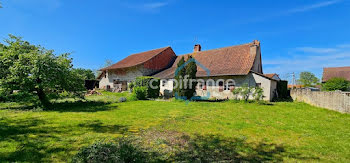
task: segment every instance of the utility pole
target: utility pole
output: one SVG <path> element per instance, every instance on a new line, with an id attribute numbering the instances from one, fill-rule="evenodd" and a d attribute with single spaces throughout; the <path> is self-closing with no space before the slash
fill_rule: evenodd
<path id="1" fill-rule="evenodd" d="M 295 74 L 293 71 L 292 76 L 293 78 L 292 81 L 293 84 L 292 87 L 293 89 L 295 85 L 296 88 Z"/>

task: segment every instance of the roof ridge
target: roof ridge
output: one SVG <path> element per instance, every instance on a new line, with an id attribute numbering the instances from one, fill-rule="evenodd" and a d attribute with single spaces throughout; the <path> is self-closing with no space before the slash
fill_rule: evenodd
<path id="1" fill-rule="evenodd" d="M 105 70 L 111 68 L 119 63 L 125 59 L 136 55 L 140 55 L 140 54 L 149 52 L 158 50 L 162 50 L 161 51 L 155 54 L 155 55 L 148 58 L 143 62 L 138 63 L 132 66 L 136 66 L 141 65 L 141 64 L 150 60 L 164 51 L 172 47 L 170 46 L 166 46 L 168 47 L 164 47 L 150 50 L 137 53 L 132 54 L 121 60 L 115 63 L 110 66 L 103 68 L 100 70 Z"/>
<path id="2" fill-rule="evenodd" d="M 136 53 L 133 53 L 127 56 L 127 57 L 135 55 L 142 53 L 149 52 L 149 51 L 153 51 L 157 50 L 164 49 L 163 51 L 168 48 L 171 48 L 171 46 L 167 46 L 165 47 L 154 49 L 149 50 Z M 158 52 L 158 54 L 159 54 L 159 53 Z"/>
<path id="3" fill-rule="evenodd" d="M 195 53 L 198 53 L 205 52 L 215 50 L 226 49 L 227 48 L 236 47 L 248 45 L 253 45 L 252 41 L 251 43 L 247 43 L 236 45 L 229 46 L 218 48 L 201 51 Z M 183 55 L 177 55 L 180 56 L 189 55 L 193 53 L 192 51 L 191 53 L 181 54 Z"/>
<path id="4" fill-rule="evenodd" d="M 323 67 L 323 69 L 330 68 L 350 68 L 350 66 L 344 66 L 340 67 Z"/>

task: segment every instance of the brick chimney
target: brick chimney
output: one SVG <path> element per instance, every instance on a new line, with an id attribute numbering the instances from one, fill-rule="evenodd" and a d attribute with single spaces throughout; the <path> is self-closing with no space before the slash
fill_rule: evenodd
<path id="1" fill-rule="evenodd" d="M 260 41 L 256 40 L 253 40 L 253 44 L 259 46 L 260 46 Z"/>
<path id="2" fill-rule="evenodd" d="M 201 51 L 201 45 L 200 44 L 196 44 L 194 47 L 194 52 L 198 52 Z"/>

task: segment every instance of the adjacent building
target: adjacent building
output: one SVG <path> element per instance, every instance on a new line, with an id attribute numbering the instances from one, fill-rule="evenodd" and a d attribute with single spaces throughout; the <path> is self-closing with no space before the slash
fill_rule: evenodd
<path id="1" fill-rule="evenodd" d="M 327 67 L 329 68 L 324 68 L 323 70 L 323 74 L 322 81 L 323 83 L 329 80 L 329 79 L 337 77 L 346 79 L 346 80 L 350 81 L 350 67 Z"/>
<path id="2" fill-rule="evenodd" d="M 271 76 L 263 74 L 260 41 L 254 40 L 253 42 L 245 44 L 221 48 L 203 51 L 200 45 L 195 45 L 192 53 L 176 56 L 173 50 L 169 47 L 157 49 L 132 55 L 111 66 L 101 69 L 102 73 L 99 78 L 100 80 L 100 88 L 122 91 L 127 89 L 127 84 L 132 81 L 138 76 L 153 76 L 162 79 L 160 86 L 160 95 L 169 96 L 173 95 L 173 91 L 175 72 L 177 68 L 177 64 L 183 56 L 186 60 L 190 55 L 196 60 L 197 66 L 197 79 L 202 79 L 203 82 L 199 82 L 196 88 L 196 92 L 197 96 L 211 96 L 208 98 L 226 99 L 230 99 L 234 98 L 232 91 L 236 88 L 246 84 L 251 87 L 261 87 L 264 91 L 264 99 L 270 101 L 277 95 L 277 83 L 280 79 L 275 75 Z M 219 81 L 208 85 L 207 80 Z M 223 83 L 228 80 L 230 83 Z M 221 82 L 222 78 L 225 80 Z"/>

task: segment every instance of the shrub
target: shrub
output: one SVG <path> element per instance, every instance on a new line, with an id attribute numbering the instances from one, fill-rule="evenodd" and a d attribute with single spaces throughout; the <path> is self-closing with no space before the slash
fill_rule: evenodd
<path id="1" fill-rule="evenodd" d="M 126 102 L 128 100 L 124 97 L 120 97 L 122 98 L 119 98 L 119 102 Z"/>
<path id="2" fill-rule="evenodd" d="M 137 77 L 135 81 L 135 87 L 145 87 L 146 89 L 146 97 L 149 98 L 158 98 L 159 96 L 160 87 L 159 89 L 160 83 L 160 79 L 158 78 L 143 76 L 141 77 Z M 153 88 L 151 86 L 152 84 Z"/>
<path id="3" fill-rule="evenodd" d="M 248 101 L 249 97 L 252 92 L 253 88 L 248 86 L 248 84 L 243 84 L 242 87 L 236 88 L 233 92 L 233 94 L 237 97 L 238 94 L 241 95 L 242 98 L 246 101 Z"/>
<path id="4" fill-rule="evenodd" d="M 73 157 L 72 162 L 77 163 L 89 163 L 112 162 L 145 162 L 146 160 L 146 155 L 144 154 L 139 146 L 133 144 L 131 140 L 129 139 L 123 138 L 119 138 L 121 139 L 117 139 L 116 143 L 110 142 L 106 142 L 100 141 L 93 144 L 87 147 L 82 148 L 77 154 Z"/>
<path id="5" fill-rule="evenodd" d="M 329 91 L 333 91 L 338 90 L 345 91 L 349 88 L 350 84 L 346 79 L 342 78 L 332 78 L 322 85 L 322 90 Z"/>
<path id="6" fill-rule="evenodd" d="M 253 96 L 256 101 L 258 101 L 262 100 L 264 96 L 263 93 L 263 89 L 259 87 L 256 87 L 253 93 Z"/>
<path id="7" fill-rule="evenodd" d="M 133 95 L 135 97 L 137 98 L 135 99 L 141 100 L 145 100 L 147 96 L 147 87 L 139 86 L 135 87 L 134 86 Z"/>

